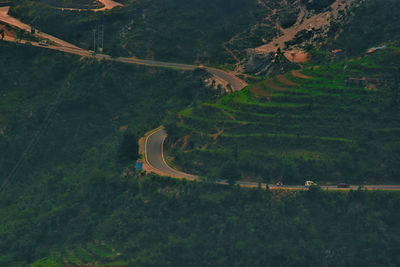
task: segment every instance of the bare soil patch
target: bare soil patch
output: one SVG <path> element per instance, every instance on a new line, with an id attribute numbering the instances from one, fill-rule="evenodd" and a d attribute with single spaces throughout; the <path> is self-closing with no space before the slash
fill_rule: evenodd
<path id="1" fill-rule="evenodd" d="M 251 92 L 253 93 L 255 97 L 266 97 L 269 103 L 270 102 L 271 102 L 272 93 L 266 91 L 261 88 L 261 84 L 257 84 L 250 89 L 250 93 Z"/>
<path id="2" fill-rule="evenodd" d="M 289 86 L 293 86 L 295 87 L 299 86 L 299 84 L 294 82 L 287 79 L 286 76 L 282 75 L 278 75 L 277 78 L 279 81 L 280 82 Z"/>
<path id="3" fill-rule="evenodd" d="M 261 84 L 259 84 L 261 83 L 257 84 L 250 89 L 250 93 L 251 92 L 257 97 L 266 97 L 270 100 L 272 94 L 271 93 L 266 91 L 261 88 Z"/>
<path id="4" fill-rule="evenodd" d="M 128 126 L 124 125 L 125 126 L 121 126 L 119 129 L 120 132 L 125 132 L 128 128 Z"/>
<path id="5" fill-rule="evenodd" d="M 187 135 L 183 137 L 183 143 L 181 147 L 182 150 L 185 150 L 188 144 L 188 141 L 190 137 L 190 134 L 187 134 Z"/>
<path id="6" fill-rule="evenodd" d="M 216 141 L 219 135 L 220 136 L 222 133 L 223 135 L 224 129 L 219 130 L 217 133 L 209 135 Z"/>
<path id="7" fill-rule="evenodd" d="M 306 75 L 300 72 L 300 70 L 294 70 L 290 73 L 294 76 L 298 78 L 305 79 L 313 79 L 313 77 Z"/>
<path id="8" fill-rule="evenodd" d="M 310 55 L 307 53 L 303 51 L 287 51 L 289 52 L 285 52 L 284 55 L 290 62 L 295 63 L 305 63 L 309 61 Z"/>
<path id="9" fill-rule="evenodd" d="M 267 86 L 274 89 L 279 91 L 283 91 L 287 90 L 287 88 L 281 87 L 275 84 L 274 84 L 272 79 L 271 79 L 267 81 Z"/>

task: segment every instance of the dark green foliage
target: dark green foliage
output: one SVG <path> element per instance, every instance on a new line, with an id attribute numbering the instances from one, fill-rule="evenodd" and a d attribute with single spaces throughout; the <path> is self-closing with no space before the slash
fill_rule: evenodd
<path id="1" fill-rule="evenodd" d="M 136 161 L 138 157 L 138 140 L 136 136 L 132 133 L 128 132 L 123 135 L 123 136 L 122 140 L 119 146 L 117 154 L 117 159 L 119 163 L 124 164 L 125 164 Z"/>
<path id="2" fill-rule="evenodd" d="M 225 179 L 228 180 L 229 184 L 233 185 L 237 180 L 240 180 L 241 176 L 241 175 L 240 171 L 236 162 L 232 160 L 230 160 L 221 166 L 219 173 L 219 178 Z"/>
<path id="3" fill-rule="evenodd" d="M 77 8 L 86 9 L 99 8 L 105 6 L 98 1 L 94 0 L 41 0 L 40 3 L 42 3 L 54 8 Z"/>
<path id="4" fill-rule="evenodd" d="M 151 177 L 141 181 L 134 177 L 122 178 L 103 171 L 100 173 L 84 173 L 62 178 L 42 177 L 30 186 L 11 187 L 9 193 L 1 195 L 2 212 L 0 237 L 0 248 L 3 254 L 1 265 L 10 266 L 14 262 L 29 263 L 49 255 L 47 251 L 71 251 L 75 257 L 67 257 L 71 261 L 76 259 L 86 262 L 100 254 L 108 257 L 110 251 L 102 246 L 100 251 L 84 245 L 95 240 L 104 240 L 122 254 L 118 259 L 130 262 L 130 266 L 284 266 L 319 266 L 325 264 L 336 266 L 399 265 L 399 218 L 400 198 L 398 193 L 354 191 L 347 193 L 322 191 L 319 187 L 311 187 L 309 191 L 284 193 L 258 190 L 244 190 L 233 187 L 188 182 Z M 16 198 L 13 192 L 19 192 L 20 196 Z"/>
<path id="5" fill-rule="evenodd" d="M 294 25 L 296 22 L 298 18 L 299 9 L 293 8 L 293 6 L 289 6 L 288 8 L 280 11 L 278 15 L 279 15 L 279 21 L 282 27 L 284 28 L 288 28 Z"/>
<path id="6" fill-rule="evenodd" d="M 400 55 L 398 48 L 388 48 L 356 60 L 342 62 L 326 66 L 304 68 L 302 72 L 314 78 L 303 79 L 296 77 L 291 73 L 287 73 L 282 77 L 271 78 L 211 103 L 205 103 L 183 110 L 175 121 L 170 119 L 170 125 L 175 124 L 174 133 L 175 144 L 171 150 L 178 165 L 184 167 L 187 172 L 210 176 L 215 176 L 215 172 L 225 163 L 227 158 L 238 158 L 238 164 L 243 176 L 254 181 L 262 178 L 267 182 L 281 181 L 291 184 L 303 184 L 305 180 L 316 180 L 320 182 L 343 182 L 359 184 L 368 183 L 389 183 L 398 182 L 399 162 L 399 89 L 398 83 Z M 369 88 L 348 82 L 366 77 L 374 86 Z M 187 146 L 182 150 L 182 136 L 186 136 Z M 292 85 L 285 84 L 284 79 L 292 81 Z"/>
<path id="7" fill-rule="evenodd" d="M 330 43 L 329 44 L 329 49 L 343 49 L 347 57 L 348 56 L 355 56 L 363 53 L 371 47 L 380 45 L 385 42 L 399 40 L 400 36 L 400 1 L 396 0 L 388 0 L 386 1 L 374 0 L 363 1 L 363 4 L 353 10 L 352 15 L 345 18 L 344 21 L 332 29 L 333 33 L 340 36 Z"/>
<path id="8" fill-rule="evenodd" d="M 305 5 L 308 8 L 306 9 L 314 10 L 318 12 L 320 12 L 322 11 L 336 1 L 334 0 L 301 0 L 301 3 Z"/>
<path id="9" fill-rule="evenodd" d="M 58 168 L 74 168 L 80 164 L 89 168 L 104 159 L 108 159 L 108 164 L 115 165 L 117 158 L 123 163 L 135 158 L 136 142 L 134 137 L 124 141 L 127 145 L 121 144 L 128 150 L 117 149 L 121 141 L 119 129 L 123 126 L 130 131 L 140 135 L 160 125 L 166 112 L 174 112 L 196 101 L 212 97 L 212 90 L 203 87 L 203 77 L 191 72 L 184 72 L 165 69 L 145 68 L 123 64 L 85 59 L 81 60 L 77 57 L 48 51 L 38 48 L 1 43 L 0 56 L 0 79 L 2 83 L 0 90 L 2 97 L 0 101 L 0 184 L 4 181 L 18 161 L 22 158 L 23 164 L 17 168 L 17 172 L 11 179 L 28 184 L 39 176 L 52 173 Z M 29 151 L 23 154 L 29 145 Z"/>
<path id="10" fill-rule="evenodd" d="M 257 2 L 252 0 L 194 0 L 190 1 L 182 0 L 169 1 L 165 0 L 145 0 L 128 2 L 123 8 L 118 8 L 104 13 L 63 11 L 54 9 L 43 4 L 26 0 L 19 0 L 14 2 L 14 7 L 11 13 L 29 24 L 36 16 L 35 26 L 42 31 L 52 34 L 86 49 L 93 49 L 93 31 L 99 23 L 104 23 L 105 29 L 104 52 L 115 56 L 132 55 L 142 58 L 165 60 L 176 62 L 215 63 L 220 64 L 230 59 L 230 55 L 226 53 L 222 46 L 223 43 L 228 41 L 239 32 L 247 31 L 256 21 L 264 16 L 262 13 L 257 13 L 258 7 Z"/>

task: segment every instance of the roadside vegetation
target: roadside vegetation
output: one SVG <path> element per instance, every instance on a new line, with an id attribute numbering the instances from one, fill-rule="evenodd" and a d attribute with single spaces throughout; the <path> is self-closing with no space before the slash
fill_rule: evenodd
<path id="1" fill-rule="evenodd" d="M 121 167 L 126 167 L 127 162 L 133 162 L 138 153 L 134 151 L 137 139 L 150 129 L 159 126 L 166 113 L 179 110 L 191 104 L 213 98 L 215 92 L 203 86 L 204 72 L 200 70 L 187 72 L 164 69 L 156 69 L 80 58 L 24 45 L 1 43 L 0 79 L 2 83 L 0 90 L 0 185 L 5 182 L 28 185 L 43 175 L 58 173 L 62 176 L 72 172 L 88 171 L 100 167 L 118 172 Z"/>
<path id="2" fill-rule="evenodd" d="M 338 54 L 347 57 L 354 57 L 363 54 L 365 51 L 374 46 L 379 46 L 386 43 L 400 40 L 400 24 L 396 22 L 400 16 L 400 2 L 396 0 L 389 0 L 385 1 L 375 0 L 368 0 L 363 2 L 363 4 L 352 10 L 351 15 L 346 17 L 340 22 L 333 25 L 330 31 L 329 38 L 331 39 L 323 47 L 324 50 L 339 49 L 343 50 L 343 54 Z"/>
<path id="3" fill-rule="evenodd" d="M 262 18 L 263 13 L 258 10 L 257 2 L 252 0 L 223 0 L 219 1 L 207 0 L 200 0 L 188 1 L 182 0 L 170 1 L 158 0 L 154 1 L 144 0 L 127 2 L 123 8 L 116 8 L 110 11 L 96 13 L 90 12 L 63 11 L 52 8 L 44 1 L 16 0 L 11 10 L 12 15 L 29 24 L 33 23 L 35 27 L 44 32 L 51 34 L 83 48 L 93 50 L 93 30 L 103 23 L 105 28 L 104 52 L 116 56 L 133 56 L 149 59 L 165 60 L 173 62 L 219 64 L 232 61 L 231 56 L 224 49 L 222 44 L 230 40 L 236 33 L 248 30 L 258 19 Z"/>
<path id="4" fill-rule="evenodd" d="M 35 1 L 43 4 L 53 8 L 68 8 L 87 9 L 100 8 L 104 6 L 101 2 L 94 0 L 43 0 L 39 1 Z"/>
<path id="5" fill-rule="evenodd" d="M 224 94 L 204 85 L 211 76 L 202 69 L 186 71 L 138 66 L 69 55 L 32 46 L 0 41 L 0 266 L 322 266 L 400 266 L 400 196 L 399 192 L 358 190 L 340 191 L 324 191 L 317 186 L 297 191 L 248 189 L 233 185 L 236 180 L 272 183 L 303 184 L 306 179 L 319 183 L 378 184 L 398 184 L 400 169 L 400 50 L 398 24 L 390 23 L 398 13 L 398 1 L 367 0 L 365 4 L 351 11 L 351 16 L 334 26 L 322 47 L 310 47 L 311 61 L 300 66 L 288 62 L 280 52 L 267 58 L 273 63 L 273 77 L 242 74 L 250 85 L 242 91 Z M 267 43 L 280 34 L 279 27 L 290 28 L 295 22 L 300 11 L 298 1 L 234 0 L 122 0 L 124 6 L 103 13 L 62 11 L 53 7 L 89 8 L 99 3 L 87 0 L 14 0 L 10 13 L 36 28 L 87 49 L 93 49 L 93 30 L 105 23 L 105 53 L 115 56 L 131 56 L 175 62 L 202 63 L 234 70 L 237 63 L 247 57 L 248 49 Z M 183 171 L 201 175 L 201 182 L 172 179 L 135 171 L 134 164 L 138 156 L 138 137 L 162 124 L 168 132 L 166 151 L 173 164 Z M 332 0 L 301 0 L 301 4 L 313 14 L 327 10 Z M 1 31 L 22 39 L 37 40 L 27 33 L 0 24 Z M 365 49 L 385 43 L 386 48 L 366 55 Z M 227 180 L 230 186 L 213 183 L 221 179 Z M 342 49 L 336 55 L 332 49 Z"/>
<path id="6" fill-rule="evenodd" d="M 358 59 L 322 66 L 309 65 L 302 70 L 298 70 L 279 75 L 251 85 L 242 91 L 230 94 L 214 102 L 208 102 L 183 110 L 175 117 L 168 118 L 165 122 L 169 135 L 169 141 L 172 146 L 170 153 L 182 170 L 202 175 L 209 179 L 217 179 L 224 176 L 221 170 L 239 168 L 240 172 L 233 178 L 267 182 L 278 182 L 300 184 L 309 179 L 321 182 L 344 182 L 357 184 L 398 182 L 400 152 L 399 79 L 400 49 L 393 47 Z M 223 164 L 230 164 L 228 168 Z"/>
<path id="7" fill-rule="evenodd" d="M 397 192 L 370 192 L 361 190 L 346 192 L 325 192 L 317 187 L 306 191 L 291 192 L 250 189 L 202 183 L 196 183 L 153 177 L 122 176 L 97 171 L 76 173 L 64 176 L 42 176 L 29 186 L 13 187 L 1 197 L 2 214 L 0 221 L 2 226 L 0 231 L 1 265 L 8 266 L 31 263 L 35 266 L 80 266 L 97 264 L 101 266 L 156 266 L 160 265 L 179 266 L 286 266 L 290 265 L 303 266 L 331 265 L 336 266 L 399 265 L 399 216 L 400 198 Z"/>

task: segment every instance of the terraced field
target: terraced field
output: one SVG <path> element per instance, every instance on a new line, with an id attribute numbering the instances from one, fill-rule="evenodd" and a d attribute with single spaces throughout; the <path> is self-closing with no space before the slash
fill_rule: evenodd
<path id="1" fill-rule="evenodd" d="M 228 95 L 216 102 L 204 104 L 181 111 L 176 124 L 170 122 L 169 128 L 178 128 L 184 135 L 174 135 L 170 138 L 175 142 L 169 153 L 175 157 L 175 163 L 187 171 L 218 178 L 221 166 L 228 161 L 237 165 L 242 173 L 242 179 L 272 181 L 282 180 L 287 183 L 302 183 L 306 178 L 323 181 L 368 182 L 396 181 L 396 161 L 400 154 L 400 118 L 398 111 L 397 89 L 393 89 L 389 84 L 398 71 L 395 66 L 399 59 L 399 50 L 394 48 L 359 59 L 326 66 L 308 66 L 301 70 L 294 71 L 268 79 L 248 87 L 243 91 Z"/>
<path id="2" fill-rule="evenodd" d="M 83 246 L 79 246 L 51 256 L 39 260 L 30 265 L 32 267 L 42 267 L 69 266 L 116 266 L 114 267 L 123 266 L 128 266 L 128 262 L 121 260 L 121 254 L 117 252 L 107 244 L 100 242 L 96 241 L 96 242 L 89 243 Z"/>

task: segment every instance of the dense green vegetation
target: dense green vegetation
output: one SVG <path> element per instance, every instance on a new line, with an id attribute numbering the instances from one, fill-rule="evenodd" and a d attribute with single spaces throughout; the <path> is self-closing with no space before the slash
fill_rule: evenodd
<path id="1" fill-rule="evenodd" d="M 398 20 L 398 3 L 394 1 L 367 0 L 365 4 L 353 10 L 353 14 L 333 27 L 323 48 L 313 48 L 314 62 L 321 62 L 321 67 L 309 62 L 302 70 L 273 77 L 247 77 L 253 83 L 245 89 L 216 99 L 216 91 L 204 86 L 204 79 L 209 76 L 203 70 L 183 71 L 142 67 L 68 55 L 29 46 L 0 43 L 0 266 L 171 266 L 400 266 L 400 193 L 358 190 L 324 192 L 318 187 L 297 191 L 250 189 L 211 183 L 217 179 L 226 179 L 232 186 L 236 179 L 301 184 L 310 179 L 317 182 L 376 183 L 399 183 L 400 163 L 400 49 L 391 43 L 388 48 L 357 59 L 338 62 L 340 56 L 333 58 L 331 49 L 343 48 L 345 57 L 359 55 L 367 48 L 397 38 L 399 24 L 387 22 L 391 19 Z M 232 53 L 243 60 L 247 48 L 263 44 L 278 34 L 277 23 L 286 28 L 294 24 L 299 11 L 297 1 L 213 0 L 123 0 L 125 7 L 103 13 L 59 11 L 53 7 L 87 8 L 95 2 L 87 0 L 15 0 L 11 13 L 39 29 L 91 50 L 93 30 L 102 22 L 105 26 L 105 52 L 114 55 L 131 55 L 168 61 L 222 64 L 233 69 Z M 132 167 L 138 155 L 137 138 L 163 123 L 168 131 L 168 153 L 182 170 L 202 175 L 202 182 L 187 182 L 135 172 Z M 326 10 L 332 0 L 301 0 L 307 9 L 319 12 Z M 27 33 L 18 31 L 18 38 L 27 38 Z"/>
<path id="2" fill-rule="evenodd" d="M 48 212 L 56 214 L 62 209 L 68 214 L 73 216 L 76 197 L 67 193 L 74 188 L 79 190 L 80 186 L 72 180 L 101 186 L 94 190 L 90 189 L 85 193 L 98 197 L 103 183 L 127 174 L 125 167 L 137 157 L 137 138 L 147 131 L 159 125 L 167 112 L 181 109 L 191 104 L 212 98 L 214 93 L 203 86 L 204 73 L 200 70 L 189 72 L 139 67 L 124 64 L 85 59 L 23 45 L 8 44 L 2 42 L 0 52 L 0 79 L 2 83 L 0 90 L 0 203 L 0 224 L 1 246 L 0 266 L 8 265 L 9 261 L 30 262 L 47 251 L 52 246 L 62 245 L 69 239 L 78 242 L 86 230 L 73 226 L 67 232 L 57 226 L 65 218 L 57 217 L 53 223 L 48 216 Z M 48 246 L 44 244 L 38 245 L 44 237 L 38 232 L 52 230 L 54 226 L 59 230 L 51 231 Z M 32 197 L 40 197 L 33 206 L 16 208 Z M 50 194 L 60 197 L 57 202 L 44 203 Z M 34 225 L 30 223 L 33 218 L 39 219 L 38 224 Z M 47 193 L 35 191 L 46 186 Z M 40 216 L 36 211 L 45 211 Z M 63 184 L 63 180 L 70 185 Z"/>
<path id="3" fill-rule="evenodd" d="M 344 17 L 343 21 L 333 25 L 330 33 L 332 37 L 336 35 L 339 37 L 332 39 L 324 49 L 342 49 L 347 57 L 353 57 L 362 54 L 371 47 L 379 45 L 389 41 L 398 40 L 400 39 L 400 25 L 398 22 L 400 18 L 400 2 L 396 0 L 389 0 L 385 1 L 375 0 L 366 0 L 363 4 L 356 8 L 354 8 L 349 16 Z"/>
<path id="4" fill-rule="evenodd" d="M 218 101 L 205 103 L 181 111 L 176 119 L 168 118 L 166 124 L 172 146 L 171 155 L 175 157 L 175 162 L 187 171 L 201 174 L 209 178 L 220 178 L 220 168 L 228 159 L 238 164 L 242 175 L 235 179 L 243 178 L 273 182 L 281 180 L 285 183 L 303 183 L 307 178 L 319 181 L 358 183 L 372 183 L 399 182 L 400 165 L 398 164 L 400 157 L 399 76 L 400 52 L 398 48 L 390 48 L 359 59 L 320 67 L 308 66 L 302 72 L 302 78 L 292 72 L 265 80 L 237 93 L 228 95 Z M 361 84 L 362 78 L 366 78 L 365 84 Z"/>
<path id="5" fill-rule="evenodd" d="M 42 3 L 46 4 L 51 7 L 56 8 L 77 8 L 86 9 L 99 8 L 105 6 L 99 2 L 95 0 L 41 0 Z"/>
<path id="6" fill-rule="evenodd" d="M 11 182 L 27 184 L 45 174 L 82 168 L 87 169 L 109 162 L 111 168 L 114 162 L 127 163 L 135 158 L 134 150 L 128 151 L 119 145 L 135 148 L 136 142 L 132 137 L 132 133 L 138 137 L 148 130 L 158 126 L 167 112 L 185 107 L 193 102 L 212 97 L 213 92 L 203 86 L 203 71 L 186 72 L 164 69 L 145 68 L 123 64 L 85 59 L 42 50 L 38 48 L 1 43 L 0 79 L 2 83 L 0 90 L 0 182 L 1 184 L 16 165 L 18 173 L 13 173 Z M 130 134 L 124 134 L 129 138 L 123 138 L 123 133 L 126 129 Z M 22 157 L 24 165 L 19 166 L 18 162 Z"/>
<path id="7" fill-rule="evenodd" d="M 51 8 L 39 1 L 17 0 L 12 9 L 12 14 L 30 24 L 35 19 L 34 25 L 42 31 L 52 34 L 87 49 L 93 49 L 93 31 L 100 23 L 104 22 L 105 28 L 105 52 L 117 55 L 133 55 L 144 58 L 182 62 L 223 63 L 230 60 L 230 56 L 221 45 L 228 41 L 237 33 L 248 30 L 257 20 L 265 16 L 259 9 L 256 1 L 250 0 L 196 0 L 192 1 L 180 0 L 173 1 L 161 0 L 141 0 L 128 3 L 122 8 L 116 8 L 105 13 L 62 11 Z"/>
<path id="8" fill-rule="evenodd" d="M 324 192 L 317 188 L 306 191 L 288 193 L 241 189 L 234 187 L 190 183 L 162 178 L 137 179 L 97 171 L 63 176 L 43 176 L 31 186 L 14 187 L 1 197 L 2 210 L 0 238 L 1 264 L 8 266 L 17 260 L 21 264 L 38 260 L 36 265 L 47 262 L 56 263 L 63 267 L 65 261 L 77 265 L 89 262 L 113 263 L 117 266 L 243 266 L 316 266 L 326 264 L 336 266 L 359 266 L 374 265 L 391 266 L 399 264 L 399 219 L 400 198 L 397 193 L 355 191 L 347 193 L 335 192 Z M 115 248 L 120 254 L 110 258 L 111 248 Z"/>

